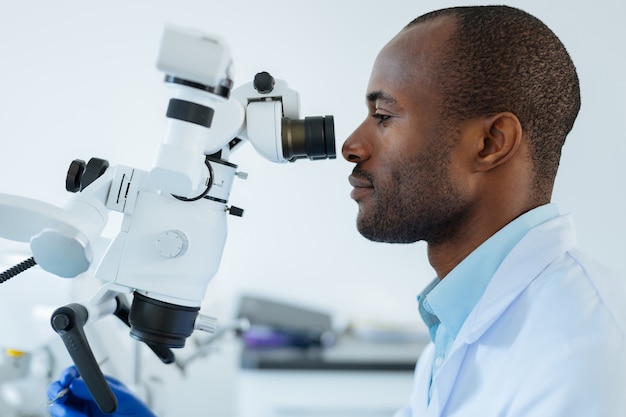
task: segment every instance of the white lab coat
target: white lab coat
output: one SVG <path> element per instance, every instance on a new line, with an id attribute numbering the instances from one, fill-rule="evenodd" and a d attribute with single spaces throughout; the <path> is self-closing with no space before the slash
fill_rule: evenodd
<path id="1" fill-rule="evenodd" d="M 623 277 L 618 278 L 584 257 L 575 248 L 575 234 L 571 216 L 560 216 L 531 229 L 504 260 L 476 306 L 463 325 L 445 361 L 433 379 L 430 404 L 427 399 L 434 350 L 432 344 L 426 348 L 416 366 L 414 387 L 409 406 L 399 411 L 395 416 L 430 417 L 529 417 L 626 417 L 626 283 Z"/>

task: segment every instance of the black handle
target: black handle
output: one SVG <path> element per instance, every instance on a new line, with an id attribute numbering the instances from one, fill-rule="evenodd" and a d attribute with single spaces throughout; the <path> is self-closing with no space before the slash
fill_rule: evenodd
<path id="1" fill-rule="evenodd" d="M 51 323 L 52 327 L 62 339 L 74 363 L 85 382 L 97 405 L 103 413 L 111 414 L 117 409 L 117 399 L 108 384 L 96 360 L 85 335 L 84 328 L 88 318 L 88 311 L 83 305 L 77 304 L 69 304 L 56 310 L 51 317 Z"/>

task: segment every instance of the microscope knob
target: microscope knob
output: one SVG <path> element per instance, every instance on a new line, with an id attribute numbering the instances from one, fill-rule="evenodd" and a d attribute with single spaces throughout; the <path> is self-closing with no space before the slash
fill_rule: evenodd
<path id="1" fill-rule="evenodd" d="M 82 178 L 86 165 L 85 161 L 77 159 L 72 161 L 68 169 L 66 177 L 66 191 L 74 193 L 80 191 L 81 187 L 81 182 Z"/>
<path id="2" fill-rule="evenodd" d="M 156 243 L 157 250 L 162 257 L 169 258 L 173 258 L 184 255 L 188 247 L 188 239 L 184 232 L 177 230 L 168 230 L 161 233 L 157 236 Z"/>
<path id="3" fill-rule="evenodd" d="M 92 158 L 87 162 L 84 173 L 81 180 L 81 190 L 85 188 L 104 174 L 109 167 L 109 162 L 106 160 L 98 158 Z"/>
<path id="4" fill-rule="evenodd" d="M 255 75 L 253 83 L 254 88 L 261 94 L 266 94 L 270 93 L 273 89 L 275 84 L 275 80 L 269 73 L 264 71 L 265 72 L 260 72 Z"/>
<path id="5" fill-rule="evenodd" d="M 230 215 L 236 216 L 238 217 L 242 217 L 244 213 L 244 209 L 235 206 L 231 206 L 227 208 L 227 209 Z"/>
<path id="6" fill-rule="evenodd" d="M 70 318 L 65 314 L 59 313 L 61 314 L 56 314 L 51 318 L 51 322 L 53 329 L 60 331 L 66 330 L 70 327 L 71 323 Z"/>
<path id="7" fill-rule="evenodd" d="M 194 329 L 203 331 L 209 333 L 214 333 L 217 329 L 217 319 L 213 317 L 200 314 L 198 314 L 195 320 L 194 325 Z"/>
<path id="8" fill-rule="evenodd" d="M 87 164 L 83 160 L 77 159 L 72 161 L 68 169 L 66 177 L 66 190 L 73 193 L 81 191 L 86 187 L 105 173 L 109 166 L 108 161 L 100 158 L 91 158 Z"/>

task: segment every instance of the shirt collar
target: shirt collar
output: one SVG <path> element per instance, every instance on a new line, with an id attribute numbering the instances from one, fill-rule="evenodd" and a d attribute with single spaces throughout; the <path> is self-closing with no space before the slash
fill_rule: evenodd
<path id="1" fill-rule="evenodd" d="M 437 277 L 428 284 L 426 288 L 417 296 L 418 306 L 419 312 L 424 322 L 427 326 L 432 341 L 434 341 L 437 329 L 440 322 L 439 318 L 435 315 L 432 309 L 429 304 L 426 300 L 426 296 L 439 284 L 440 280 Z"/>
<path id="2" fill-rule="evenodd" d="M 442 280 L 435 278 L 418 296 L 419 310 L 422 318 L 428 327 L 432 339 L 440 323 L 444 326 L 451 336 L 455 338 L 464 322 L 475 306 L 501 263 L 513 248 L 530 229 L 558 215 L 558 208 L 553 204 L 547 204 L 534 209 L 518 217 L 492 236 L 477 248 L 460 263 Z"/>

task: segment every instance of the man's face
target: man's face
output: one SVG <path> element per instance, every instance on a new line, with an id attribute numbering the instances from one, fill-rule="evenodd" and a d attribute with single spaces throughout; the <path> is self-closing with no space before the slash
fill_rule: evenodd
<path id="1" fill-rule="evenodd" d="M 382 50 L 374 64 L 367 91 L 368 116 L 343 145 L 343 156 L 347 161 L 357 163 L 349 180 L 354 188 L 350 196 L 359 204 L 357 227 L 361 234 L 370 240 L 403 243 L 425 240 L 430 243 L 436 243 L 453 238 L 459 224 L 465 219 L 469 206 L 462 191 L 463 179 L 458 148 L 460 127 L 444 125 L 440 113 L 441 99 L 430 77 L 436 56 L 452 29 L 436 22 L 416 26 L 402 32 Z"/>

